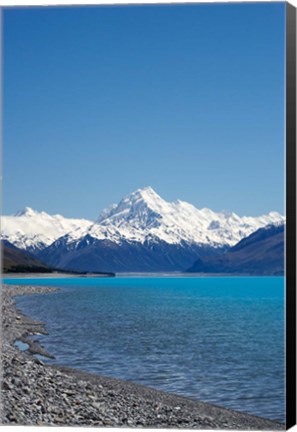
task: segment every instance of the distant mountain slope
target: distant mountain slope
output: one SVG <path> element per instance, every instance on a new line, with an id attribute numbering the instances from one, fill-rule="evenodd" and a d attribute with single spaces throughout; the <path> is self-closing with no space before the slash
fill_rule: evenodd
<path id="1" fill-rule="evenodd" d="M 12 272 L 40 272 L 44 273 L 51 272 L 51 269 L 45 264 L 39 260 L 31 256 L 24 251 L 17 248 L 13 245 L 6 241 L 1 241 L 2 256 L 3 264 L 3 273 Z"/>
<path id="2" fill-rule="evenodd" d="M 222 255 L 214 257 L 205 257 L 199 258 L 189 270 L 189 272 L 202 273 L 230 273 L 256 275 L 280 275 L 284 273 L 284 224 L 276 226 L 270 225 L 260 229 L 241 241 Z"/>
<path id="3" fill-rule="evenodd" d="M 67 237 L 58 240 L 40 253 L 40 257 L 46 262 L 53 266 L 69 270 L 86 271 L 125 272 L 160 272 L 183 271 L 191 265 L 199 255 L 217 254 L 221 252 L 225 249 L 183 243 L 179 244 L 169 244 L 163 241 L 153 242 L 148 241 L 143 243 L 123 241 L 119 243 L 108 240 L 99 240 L 88 235 L 83 238 L 70 244 Z"/>

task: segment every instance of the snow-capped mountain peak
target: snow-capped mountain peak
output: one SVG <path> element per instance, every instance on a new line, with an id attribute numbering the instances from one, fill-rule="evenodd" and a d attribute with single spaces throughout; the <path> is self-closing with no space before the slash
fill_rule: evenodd
<path id="1" fill-rule="evenodd" d="M 136 197 L 140 197 L 145 200 L 150 201 L 152 201 L 156 199 L 161 199 L 161 198 L 154 190 L 151 186 L 145 186 L 147 187 L 140 188 L 133 192 L 127 195 L 127 197 L 132 197 L 130 198 Z"/>
<path id="2" fill-rule="evenodd" d="M 145 206 L 149 207 L 153 209 L 161 205 L 166 202 L 149 186 L 141 189 L 137 189 L 137 190 L 127 195 L 116 205 L 111 205 L 109 214 L 105 209 L 104 212 L 104 218 L 109 217 L 116 212 L 121 211 L 125 209 L 135 208 L 141 206 Z M 102 214 L 101 214 L 97 222 L 103 221 Z"/>
<path id="3" fill-rule="evenodd" d="M 103 211 L 97 221 L 97 223 L 104 226 L 111 225 L 118 227 L 122 226 L 124 224 L 128 223 L 134 228 L 141 229 L 157 224 L 159 219 L 167 204 L 151 187 L 145 187 L 145 188 L 137 190 L 126 196 L 116 205 L 111 206 L 108 210 Z"/>
<path id="4" fill-rule="evenodd" d="M 285 222 L 285 217 L 274 211 L 258 217 L 241 217 L 234 213 L 225 211 L 217 213 L 207 208 L 198 209 L 193 205 L 184 201 L 167 202 L 149 186 L 137 190 L 125 196 L 118 204 L 114 204 L 103 211 L 97 220 L 93 222 L 82 219 L 71 219 L 58 215 L 52 216 L 44 212 L 38 212 L 28 207 L 13 216 L 3 216 L 2 221 L 2 238 L 8 240 L 17 246 L 28 250 L 45 248 L 58 239 L 64 237 L 67 244 L 78 242 L 87 237 L 99 240 L 108 240 L 119 245 L 123 242 L 137 242 L 143 244 L 147 242 L 163 242 L 173 245 L 201 245 L 213 247 L 232 246 L 248 235 L 260 228 L 270 224 L 277 224 Z"/>
<path id="5" fill-rule="evenodd" d="M 26 207 L 23 209 L 18 211 L 15 215 L 16 217 L 29 216 L 35 216 L 40 213 L 34 210 L 30 207 Z"/>
<path id="6" fill-rule="evenodd" d="M 152 238 L 174 244 L 185 242 L 193 244 L 206 244 L 214 246 L 232 245 L 259 228 L 268 224 L 284 221 L 284 217 L 276 212 L 270 212 L 269 214 L 258 217 L 241 217 L 234 213 L 225 211 L 217 213 L 208 208 L 198 209 L 194 206 L 184 201 L 178 200 L 172 203 L 168 202 L 162 198 L 150 187 L 146 187 L 137 190 L 124 197 L 117 205 L 113 205 L 102 212 L 99 218 L 90 230 L 90 234 L 98 238 L 108 238 L 112 237 L 114 241 L 129 240 L 142 242 Z"/>

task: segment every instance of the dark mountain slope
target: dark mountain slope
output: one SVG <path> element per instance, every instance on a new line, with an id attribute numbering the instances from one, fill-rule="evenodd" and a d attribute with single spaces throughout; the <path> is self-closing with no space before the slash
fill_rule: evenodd
<path id="1" fill-rule="evenodd" d="M 228 251 L 220 256 L 199 258 L 195 263 L 188 271 L 198 273 L 229 273 L 238 274 L 261 275 L 280 275 L 284 273 L 284 225 L 274 226 L 276 225 L 270 225 L 260 229 L 238 243 Z"/>
<path id="2" fill-rule="evenodd" d="M 2 268 L 4 273 L 11 272 L 39 272 L 46 273 L 52 271 L 48 266 L 41 261 L 33 257 L 28 253 L 24 251 L 19 249 L 13 245 L 9 242 L 4 240 L 5 241 L 1 241 L 3 267 Z"/>
<path id="3" fill-rule="evenodd" d="M 49 266 L 42 261 L 38 259 L 26 252 L 16 247 L 12 244 L 5 240 L 1 240 L 2 256 L 2 271 L 5 273 L 59 273 L 75 275 L 80 276 L 84 276 L 89 274 L 93 276 L 110 277 L 115 276 L 115 274 L 111 272 L 89 271 L 77 271 L 74 269 L 71 271 L 65 271 L 64 269 L 56 268 Z"/>
<path id="4" fill-rule="evenodd" d="M 183 271 L 188 267 L 194 263 L 198 256 L 202 256 L 222 252 L 223 248 L 215 248 L 204 246 L 184 244 L 170 244 L 160 241 L 145 241 L 144 243 L 128 241 L 123 241 L 119 244 L 108 240 L 99 240 L 88 235 L 78 241 L 70 243 L 67 242 L 67 236 L 57 241 L 40 253 L 40 258 L 51 266 L 66 270 L 87 271 L 124 272 L 150 272 Z"/>

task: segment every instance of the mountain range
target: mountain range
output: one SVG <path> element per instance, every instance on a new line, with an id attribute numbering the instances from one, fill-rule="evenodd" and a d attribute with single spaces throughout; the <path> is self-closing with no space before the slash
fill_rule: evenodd
<path id="1" fill-rule="evenodd" d="M 207 208 L 199 209 L 189 203 L 178 200 L 171 203 L 164 200 L 150 187 L 139 189 L 123 198 L 120 202 L 105 209 L 95 221 L 66 218 L 60 215 L 50 215 L 27 208 L 13 216 L 2 216 L 2 239 L 27 252 L 51 266 L 62 269 L 81 271 L 135 272 L 182 271 L 192 267 L 197 260 L 222 254 L 259 229 L 269 225 L 282 225 L 286 218 L 275 211 L 258 217 L 240 217 L 234 213 L 224 212 L 217 213 Z"/>

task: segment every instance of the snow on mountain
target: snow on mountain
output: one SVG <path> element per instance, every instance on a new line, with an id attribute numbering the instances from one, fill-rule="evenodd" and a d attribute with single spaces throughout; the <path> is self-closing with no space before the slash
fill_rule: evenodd
<path id="1" fill-rule="evenodd" d="M 284 223 L 285 218 L 275 211 L 258 217 L 240 217 L 234 213 L 221 212 L 217 214 L 208 208 L 198 209 L 189 203 L 179 200 L 171 203 L 164 200 L 150 187 L 139 189 L 123 198 L 118 205 L 114 205 L 103 211 L 97 220 L 85 233 L 97 239 L 109 238 L 118 243 L 123 240 L 142 242 L 147 240 L 154 241 L 162 240 L 170 244 L 177 244 L 182 242 L 211 245 L 215 247 L 226 245 L 231 246 L 261 227 L 270 224 Z"/>
<path id="2" fill-rule="evenodd" d="M 35 250 L 39 250 L 53 243 L 55 240 L 69 232 L 78 229 L 87 228 L 93 223 L 83 219 L 75 219 L 65 218 L 60 215 L 54 215 L 52 216 L 44 212 L 38 212 L 28 207 L 18 212 L 13 216 L 1 216 L 1 235 L 2 239 L 7 240 L 19 248 L 28 250 L 32 252 Z"/>
<path id="3" fill-rule="evenodd" d="M 171 203 L 164 200 L 150 187 L 145 187 L 125 196 L 118 204 L 114 204 L 103 211 L 96 222 L 77 219 L 68 219 L 59 215 L 51 216 L 44 212 L 36 212 L 28 207 L 14 216 L 6 216 L 2 218 L 2 238 L 6 239 L 18 247 L 23 249 L 34 248 L 42 249 L 61 237 L 66 244 L 75 243 L 86 237 L 101 240 L 109 240 L 119 245 L 123 241 L 143 243 L 147 242 L 156 243 L 162 241 L 172 245 L 182 244 L 186 243 L 213 246 L 211 247 L 232 246 L 258 229 L 266 225 L 283 223 L 286 219 L 275 211 L 258 217 L 240 217 L 234 213 L 221 212 L 217 214 L 208 208 L 199 209 L 186 202 L 178 200 Z"/>

